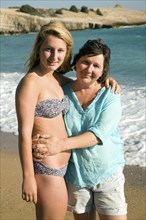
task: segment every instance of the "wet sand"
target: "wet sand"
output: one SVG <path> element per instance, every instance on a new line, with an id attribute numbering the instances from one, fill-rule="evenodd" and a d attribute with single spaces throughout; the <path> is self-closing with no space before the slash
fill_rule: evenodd
<path id="1" fill-rule="evenodd" d="M 1 192 L 0 203 L 1 201 L 0 208 L 0 220 L 35 220 L 35 212 L 34 205 L 26 202 L 21 199 L 21 167 L 20 165 L 17 147 L 18 146 L 17 137 L 10 133 L 0 132 L 0 144 L 1 148 L 0 167 L 0 180 Z M 146 220 L 146 168 L 141 168 L 137 166 L 126 166 L 124 171 L 126 180 L 125 190 L 126 198 L 128 205 L 128 220 Z M 73 220 L 72 212 L 67 212 L 66 220 Z"/>

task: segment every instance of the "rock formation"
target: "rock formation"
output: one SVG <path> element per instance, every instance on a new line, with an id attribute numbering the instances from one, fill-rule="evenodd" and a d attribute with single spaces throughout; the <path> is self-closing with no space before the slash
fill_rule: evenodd
<path id="1" fill-rule="evenodd" d="M 72 12 L 66 9 L 61 9 L 62 13 L 49 13 L 51 14 L 45 13 L 45 9 L 39 9 L 42 10 L 42 16 L 38 16 L 20 12 L 18 8 L 1 9 L 0 16 L 1 23 L 0 30 L 0 34 L 13 34 L 33 32 L 37 32 L 43 24 L 50 22 L 52 20 L 59 20 L 63 22 L 69 30 L 79 30 L 91 28 L 93 29 L 98 28 L 115 28 L 123 26 L 136 25 L 142 25 L 146 23 L 146 16 L 145 11 L 134 10 L 130 10 L 118 5 L 113 8 L 102 8 L 98 9 L 98 8 L 90 10 L 88 13 L 78 12 L 79 13 Z"/>

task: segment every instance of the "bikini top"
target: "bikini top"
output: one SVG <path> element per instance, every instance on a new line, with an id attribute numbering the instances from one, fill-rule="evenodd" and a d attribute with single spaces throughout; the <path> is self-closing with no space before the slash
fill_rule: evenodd
<path id="1" fill-rule="evenodd" d="M 68 112 L 69 108 L 69 102 L 66 96 L 61 100 L 57 99 L 48 99 L 41 101 L 40 101 L 36 104 L 35 111 L 35 117 L 52 118 L 57 116 L 62 113 L 64 115 Z"/>

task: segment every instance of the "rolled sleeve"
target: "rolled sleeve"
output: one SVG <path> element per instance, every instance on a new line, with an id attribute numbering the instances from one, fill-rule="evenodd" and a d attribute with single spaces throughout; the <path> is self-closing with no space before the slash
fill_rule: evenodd
<path id="1" fill-rule="evenodd" d="M 95 128 L 97 127 L 92 126 L 94 127 L 91 127 L 87 130 L 89 131 L 93 133 L 94 133 L 94 134 L 100 141 L 101 142 L 97 145 L 103 145 L 104 139 L 104 135 L 102 135 L 102 133 Z"/>
<path id="2" fill-rule="evenodd" d="M 104 144 L 108 136 L 112 135 L 117 128 L 121 118 L 121 104 L 120 95 L 118 94 L 109 94 L 109 96 L 105 101 L 101 112 L 97 120 L 96 119 L 94 125 L 89 128 L 88 131 L 90 131 L 94 133 L 99 140 L 100 138 L 101 143 L 99 144 Z"/>

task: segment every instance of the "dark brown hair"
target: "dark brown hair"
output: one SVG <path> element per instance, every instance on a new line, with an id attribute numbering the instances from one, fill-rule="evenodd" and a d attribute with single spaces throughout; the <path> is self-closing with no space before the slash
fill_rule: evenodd
<path id="1" fill-rule="evenodd" d="M 103 70 L 103 74 L 102 75 L 98 80 L 99 83 L 104 83 L 109 73 L 110 59 L 110 54 L 111 52 L 109 47 L 100 39 L 96 39 L 94 40 L 89 40 L 80 48 L 78 53 L 75 55 L 72 63 L 72 67 L 75 67 L 76 64 L 81 57 L 86 55 L 93 56 L 99 55 L 102 54 L 104 58 Z"/>

